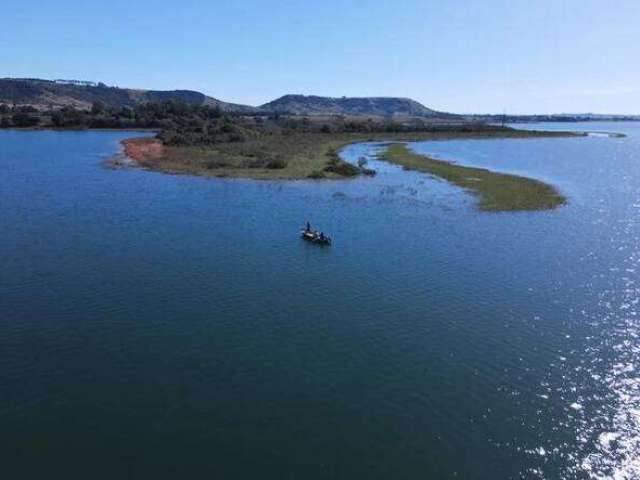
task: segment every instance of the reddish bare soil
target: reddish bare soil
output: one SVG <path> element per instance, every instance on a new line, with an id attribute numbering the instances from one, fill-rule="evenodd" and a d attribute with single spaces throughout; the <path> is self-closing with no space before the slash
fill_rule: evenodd
<path id="1" fill-rule="evenodd" d="M 164 153 L 164 147 L 161 141 L 155 138 L 133 138 L 121 141 L 124 147 L 124 152 L 127 157 L 131 158 L 137 162 L 143 164 L 148 161 L 156 160 L 162 157 Z"/>

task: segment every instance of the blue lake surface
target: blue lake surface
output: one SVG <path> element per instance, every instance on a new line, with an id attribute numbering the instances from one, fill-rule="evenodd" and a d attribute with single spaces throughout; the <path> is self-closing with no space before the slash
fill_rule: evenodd
<path id="1" fill-rule="evenodd" d="M 640 123 L 550 125 L 554 128 L 624 132 L 627 138 L 602 137 L 421 142 L 411 148 L 447 160 L 535 177 L 556 185 L 568 198 L 568 205 L 548 212 L 479 213 L 473 196 L 445 182 L 374 160 L 378 144 L 351 145 L 342 152 L 350 162 L 367 155 L 378 176 L 353 180 L 276 182 L 198 178 L 103 166 L 129 132 L 0 132 L 0 450 L 6 478 L 220 478 L 329 479 L 520 478 L 533 479 L 640 478 L 640 320 L 637 315 L 640 292 Z M 325 249 L 302 242 L 297 233 L 306 220 L 333 236 L 334 246 Z"/>

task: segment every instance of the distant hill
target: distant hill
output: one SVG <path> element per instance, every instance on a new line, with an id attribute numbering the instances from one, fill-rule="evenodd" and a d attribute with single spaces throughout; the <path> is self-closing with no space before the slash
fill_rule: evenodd
<path id="1" fill-rule="evenodd" d="M 299 95 L 286 95 L 258 107 L 264 111 L 277 112 L 301 115 L 321 115 L 388 116 L 438 117 L 456 117 L 454 115 L 436 111 L 428 108 L 416 101 L 408 98 L 388 97 L 343 97 L 339 98 Z"/>
<path id="2" fill-rule="evenodd" d="M 55 81 L 36 79 L 17 79 L 5 78 L 0 80 L 0 103 L 46 107 L 52 107 L 74 106 L 78 108 L 90 108 L 94 101 L 101 101 L 107 105 L 119 107 L 130 107 L 141 102 L 159 102 L 171 100 L 178 100 L 193 104 L 217 106 L 224 111 L 249 112 L 257 110 L 253 107 L 225 102 L 196 91 L 184 90 L 163 91 L 119 88 L 115 87 L 110 87 L 100 83 L 60 80 Z"/>
<path id="3" fill-rule="evenodd" d="M 20 78 L 0 78 L 0 104 L 17 105 L 29 105 L 40 108 L 72 106 L 82 109 L 89 109 L 96 100 L 113 107 L 129 107 L 146 102 L 161 102 L 171 100 L 179 100 L 191 104 L 217 106 L 224 111 L 244 113 L 277 113 L 312 116 L 331 115 L 388 117 L 427 117 L 435 119 L 460 119 L 458 115 L 435 111 L 412 99 L 393 97 L 343 97 L 339 98 L 299 95 L 286 95 L 258 107 L 225 102 L 196 91 L 188 90 L 174 90 L 168 91 L 122 88 L 108 86 L 102 83 L 73 80 L 51 80 Z"/>
<path id="4" fill-rule="evenodd" d="M 261 115 L 277 113 L 307 116 L 330 116 L 334 115 L 384 117 L 417 117 L 428 118 L 435 122 L 478 122 L 501 123 L 533 122 L 615 121 L 640 121 L 640 115 L 571 114 L 535 115 L 456 114 L 433 110 L 410 98 L 390 97 L 329 97 L 288 94 L 258 107 L 226 102 L 193 90 L 153 90 L 112 87 L 102 83 L 74 80 L 49 80 L 30 78 L 0 78 L 0 104 L 30 106 L 43 109 L 71 106 L 82 109 L 89 109 L 96 100 L 112 107 L 131 107 L 141 103 L 177 100 L 196 105 L 218 106 L 222 111 Z"/>

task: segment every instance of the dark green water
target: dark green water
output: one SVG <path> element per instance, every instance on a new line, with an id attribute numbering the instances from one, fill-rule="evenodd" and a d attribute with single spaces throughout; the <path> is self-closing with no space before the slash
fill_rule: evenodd
<path id="1" fill-rule="evenodd" d="M 480 479 L 639 478 L 640 430 L 640 322 L 636 315 L 640 253 L 640 124 L 582 124 L 574 127 L 625 132 L 629 137 L 430 142 L 413 147 L 446 159 L 534 176 L 558 185 L 570 204 L 556 211 L 494 214 L 476 212 L 473 197 L 442 182 L 376 162 L 378 177 L 332 182 L 264 182 L 202 179 L 104 167 L 103 162 L 130 133 L 0 131 L 0 456 L 5 478 L 67 478 Z M 317 248 L 298 239 L 298 229 L 307 218 L 334 237 L 331 249 Z M 377 151 L 375 145 L 350 146 L 343 155 L 353 161 Z"/>

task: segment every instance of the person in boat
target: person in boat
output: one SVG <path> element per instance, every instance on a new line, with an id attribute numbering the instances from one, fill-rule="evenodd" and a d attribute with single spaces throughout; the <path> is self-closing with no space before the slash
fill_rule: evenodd
<path id="1" fill-rule="evenodd" d="M 311 233 L 311 226 L 309 221 L 306 222 L 306 227 L 305 232 L 309 233 L 310 231 Z"/>

